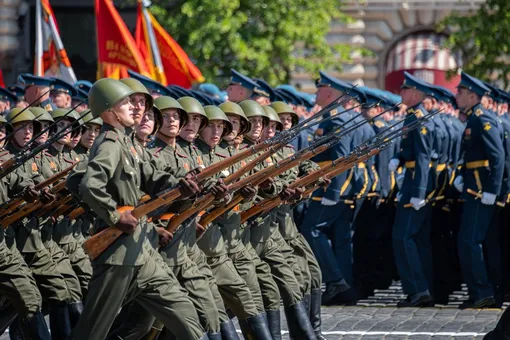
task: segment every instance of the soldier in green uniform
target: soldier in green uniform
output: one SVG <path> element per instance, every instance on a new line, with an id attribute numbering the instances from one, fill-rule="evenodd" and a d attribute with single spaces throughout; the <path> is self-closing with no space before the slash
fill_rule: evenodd
<path id="1" fill-rule="evenodd" d="M 197 243 L 199 247 L 204 253 L 215 278 L 221 295 L 226 304 L 238 318 L 246 337 L 260 339 L 272 339 L 263 314 L 258 312 L 250 290 L 245 281 L 241 278 L 227 254 L 220 223 L 228 218 L 228 216 L 221 217 L 216 221 L 212 222 Z M 218 145 L 223 137 L 232 131 L 232 125 L 223 111 L 215 106 L 205 106 L 204 109 L 208 117 L 209 124 L 200 132 L 200 136 L 196 142 L 197 147 L 201 153 L 205 165 L 209 166 L 230 156 Z M 222 200 L 214 203 L 217 205 L 227 204 L 229 195 Z M 227 176 L 225 172 L 218 177 Z M 226 169 L 226 172 L 230 172 L 234 169 Z"/>
<path id="2" fill-rule="evenodd" d="M 309 300 L 310 320 L 311 324 L 318 339 L 324 339 L 321 333 L 321 316 L 322 274 L 318 263 L 308 243 L 302 234 L 298 230 L 293 218 L 293 216 L 287 205 L 283 211 L 279 211 L 278 220 L 279 229 L 281 234 L 289 246 L 293 249 L 302 275 L 304 287 L 304 295 L 305 301 Z M 277 101 L 272 103 L 271 106 L 277 113 L 282 123 L 283 130 L 288 130 L 299 122 L 299 117 L 287 103 Z M 298 169 L 294 168 L 294 171 L 298 170 L 298 174 L 303 175 L 310 171 L 319 169 L 313 161 L 302 162 Z M 294 154 L 294 149 L 290 144 L 281 150 L 284 159 Z"/>
<path id="3" fill-rule="evenodd" d="M 122 304 L 134 300 L 169 327 L 178 339 L 198 339 L 204 336 L 204 332 L 200 324 L 195 310 L 185 291 L 179 286 L 176 280 L 150 257 L 145 247 L 147 232 L 147 225 L 145 217 L 139 221 L 128 210 L 121 213 L 116 210 L 122 206 L 134 207 L 142 195 L 141 189 L 153 195 L 160 190 L 179 183 L 184 197 L 196 194 L 199 188 L 191 179 L 182 179 L 178 182 L 174 176 L 159 171 L 151 164 L 141 160 L 125 129 L 134 126 L 133 107 L 128 97 L 134 92 L 127 86 L 116 80 L 105 78 L 96 82 L 90 91 L 89 102 L 94 117 L 101 116 L 104 123 L 100 134 L 91 151 L 86 172 L 80 185 L 84 203 L 88 205 L 97 215 L 95 230 L 99 231 L 106 226 L 115 226 L 124 232 L 106 251 L 93 261 L 94 270 L 84 311 L 73 336 L 74 339 L 104 339 Z"/>
<path id="4" fill-rule="evenodd" d="M 1 335 L 17 313 L 19 322 L 13 329 L 20 327 L 22 337 L 29 339 L 38 339 L 47 340 L 51 339 L 46 322 L 41 311 L 42 305 L 42 298 L 38 288 L 36 282 L 22 256 L 14 244 L 11 248 L 6 243 L 4 235 L 4 228 L 0 226 L 0 294 L 10 302 L 10 308 L 4 311 L 1 319 L 0 330 Z M 39 193 L 33 189 L 34 184 L 31 178 L 28 177 L 19 169 L 0 179 L 0 204 L 9 201 L 9 196 L 16 194 L 22 193 L 25 201 L 32 202 L 39 198 Z M 8 151 L 3 151 L 0 155 L 0 162 L 8 160 L 11 156 Z M 0 116 L 0 123 L 5 127 L 7 122 L 3 116 Z M 11 333 L 14 337 L 15 331 Z"/>
<path id="5" fill-rule="evenodd" d="M 312 329 L 306 308 L 303 301 L 303 297 L 299 283 L 295 276 L 294 272 L 281 251 L 272 236 L 273 233 L 278 232 L 278 226 L 276 222 L 276 211 L 273 211 L 265 216 L 257 218 L 250 226 L 250 241 L 260 259 L 268 263 L 271 269 L 271 273 L 280 291 L 283 301 L 287 318 L 287 322 L 291 337 L 297 339 L 315 339 L 316 337 Z M 287 188 L 288 183 L 282 175 L 268 180 L 261 184 L 258 193 L 261 199 L 273 197 L 278 194 L 285 200 L 295 195 L 295 192 Z M 278 116 L 272 121 L 266 111 L 265 116 L 269 118 L 269 121 L 262 131 L 258 130 L 256 121 L 251 121 L 252 125 L 252 129 L 248 132 L 246 136 L 253 144 L 261 141 L 264 134 L 268 137 L 272 134 L 267 131 L 270 130 L 275 133 L 278 123 L 281 124 L 278 117 L 278 122 L 274 121 Z M 276 162 L 277 158 L 273 155 L 261 163 L 265 167 L 270 166 Z"/>
<path id="6" fill-rule="evenodd" d="M 42 295 L 43 301 L 48 303 L 50 308 L 50 324 L 51 332 L 55 338 L 65 338 L 71 329 L 69 310 L 69 303 L 73 301 L 65 280 L 49 250 L 45 248 L 42 237 L 41 225 L 36 217 L 30 216 L 15 224 L 14 228 L 17 247 L 23 256 L 35 279 L 38 287 Z M 9 112 L 8 117 L 13 127 L 14 133 L 6 148 L 11 154 L 15 155 L 23 151 L 27 143 L 32 139 L 34 130 L 34 116 L 30 110 L 20 113 L 21 109 L 16 108 Z M 27 160 L 20 169 L 25 174 L 37 184 L 45 179 L 41 176 L 39 163 L 40 155 L 33 159 Z M 45 204 L 51 202 L 55 197 L 44 188 L 41 198 Z"/>

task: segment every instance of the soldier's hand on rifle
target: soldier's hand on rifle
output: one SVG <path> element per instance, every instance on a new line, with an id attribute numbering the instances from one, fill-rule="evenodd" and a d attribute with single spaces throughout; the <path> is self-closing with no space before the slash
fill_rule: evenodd
<path id="1" fill-rule="evenodd" d="M 55 200 L 56 197 L 55 194 L 51 193 L 48 188 L 45 188 L 41 190 L 41 194 L 40 196 L 42 203 L 48 204 Z"/>
<path id="2" fill-rule="evenodd" d="M 320 179 L 320 186 L 324 188 L 327 188 L 331 183 L 331 179 L 327 178 L 324 178 L 324 177 Z"/>
<path id="3" fill-rule="evenodd" d="M 23 193 L 23 197 L 25 201 L 29 202 L 33 202 L 37 200 L 39 197 L 39 192 L 35 190 L 33 186 L 30 186 L 26 187 Z"/>
<path id="4" fill-rule="evenodd" d="M 201 235 L 205 232 L 205 227 L 198 223 L 196 225 L 196 234 L 197 238 L 202 236 Z"/>
<path id="5" fill-rule="evenodd" d="M 296 190 L 291 188 L 285 187 L 280 194 L 280 199 L 281 197 L 282 201 L 290 201 L 295 196 L 296 192 Z"/>
<path id="6" fill-rule="evenodd" d="M 210 192 L 214 195 L 215 199 L 215 201 L 223 201 L 228 194 L 228 186 L 224 184 L 223 179 L 220 178 L 215 185 L 211 188 Z"/>
<path id="7" fill-rule="evenodd" d="M 244 201 L 246 202 L 250 201 L 256 196 L 257 192 L 257 188 L 250 185 L 248 185 L 244 187 L 240 190 L 241 197 L 242 196 Z"/>
<path id="8" fill-rule="evenodd" d="M 295 190 L 296 192 L 293 199 L 297 202 L 301 201 L 303 199 L 303 195 L 306 190 L 304 187 L 297 187 Z"/>
<path id="9" fill-rule="evenodd" d="M 164 247 L 168 245 L 168 243 L 172 240 L 173 236 L 173 234 L 162 227 L 157 227 L 156 230 L 159 236 L 159 245 L 160 247 Z"/>
<path id="10" fill-rule="evenodd" d="M 115 226 L 122 231 L 128 234 L 132 234 L 136 228 L 138 224 L 138 219 L 133 216 L 131 211 L 125 211 L 120 214 L 120 218 L 116 225 Z"/>
<path id="11" fill-rule="evenodd" d="M 185 177 L 179 180 L 180 190 L 181 193 L 184 198 L 195 196 L 199 193 L 200 193 L 201 190 L 198 184 L 193 180 L 193 176 L 188 173 Z"/>

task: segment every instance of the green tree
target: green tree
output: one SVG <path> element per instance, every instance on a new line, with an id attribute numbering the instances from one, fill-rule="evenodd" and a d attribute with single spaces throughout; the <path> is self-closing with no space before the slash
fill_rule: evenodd
<path id="1" fill-rule="evenodd" d="M 228 81 L 231 68 L 255 77 L 263 78 L 274 85 L 289 81 L 291 72 L 299 70 L 316 74 L 322 69 L 331 69 L 338 70 L 342 61 L 348 60 L 352 50 L 350 46 L 339 44 L 329 45 L 325 39 L 332 20 L 349 20 L 340 10 L 340 2 L 335 0 L 191 0 L 170 2 L 154 0 L 150 9 L 157 19 L 178 42 L 196 63 L 208 81 L 224 84 Z"/>
<path id="2" fill-rule="evenodd" d="M 498 74 L 498 79 L 508 86 L 509 82 L 507 76 L 510 71 L 510 64 L 507 57 L 510 50 L 510 41 L 508 38 L 510 35 L 510 1 L 506 0 L 489 0 L 471 15 L 466 16 L 454 14 L 444 19 L 438 26 L 438 30 L 443 31 L 451 31 L 448 41 L 448 46 L 454 51 L 461 51 L 464 61 L 463 70 L 477 77 L 485 80 L 489 80 L 489 76 L 495 72 Z"/>

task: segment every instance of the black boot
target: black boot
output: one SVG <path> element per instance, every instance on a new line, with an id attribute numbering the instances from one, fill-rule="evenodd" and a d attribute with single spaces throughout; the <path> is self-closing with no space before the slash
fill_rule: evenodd
<path id="1" fill-rule="evenodd" d="M 310 314 L 311 302 L 311 294 L 304 294 L 303 298 L 302 302 L 303 301 L 305 308 L 305 309 L 309 315 Z"/>
<path id="2" fill-rule="evenodd" d="M 222 338 L 222 337 L 221 333 L 217 332 L 215 333 L 207 333 L 207 335 L 208 339 L 213 340 L 221 340 Z"/>
<path id="3" fill-rule="evenodd" d="M 320 288 L 316 288 L 311 290 L 310 317 L 310 321 L 314 332 L 318 340 L 327 340 L 322 334 L 321 327 L 321 298 L 322 292 Z"/>
<path id="4" fill-rule="evenodd" d="M 17 317 L 18 313 L 10 306 L 6 308 L 8 309 L 0 309 L 0 337 L 13 323 L 13 322 L 17 320 Z"/>
<path id="5" fill-rule="evenodd" d="M 257 314 L 259 315 L 252 316 L 245 320 L 239 320 L 239 323 L 244 336 L 246 340 L 257 340 L 261 339 L 265 340 L 269 340 L 273 339 L 269 330 L 267 323 L 263 314 Z"/>
<path id="6" fill-rule="evenodd" d="M 50 308 L 50 323 L 51 335 L 53 340 L 63 340 L 67 339 L 72 330 L 70 318 L 69 313 L 69 307 L 68 303 L 61 303 L 59 304 L 53 304 Z"/>
<path id="7" fill-rule="evenodd" d="M 289 332 L 290 337 L 295 340 L 305 340 L 316 339 L 316 336 L 312 328 L 309 317 L 305 309 L 303 301 L 301 301 L 293 305 L 289 306 L 284 309 L 287 321 Z"/>
<path id="8" fill-rule="evenodd" d="M 483 339 L 484 340 L 510 340 L 510 308 L 507 308 L 503 313 L 494 330 L 488 333 Z"/>
<path id="9" fill-rule="evenodd" d="M 10 325 L 9 328 L 9 336 L 10 340 L 23 340 L 23 335 L 21 330 L 20 319 L 19 317 L 16 317 Z"/>
<path id="10" fill-rule="evenodd" d="M 227 321 L 220 324 L 221 330 L 221 335 L 222 339 L 227 340 L 240 340 L 240 339 L 233 324 L 231 320 Z"/>
<path id="11" fill-rule="evenodd" d="M 280 340 L 282 339 L 281 334 L 281 327 L 280 310 L 268 310 L 267 309 L 266 314 L 269 330 L 271 334 L 273 340 Z"/>
<path id="12" fill-rule="evenodd" d="M 48 327 L 42 313 L 39 311 L 28 317 L 19 317 L 20 326 L 23 337 L 24 340 L 51 340 L 52 338 L 48 330 Z"/>
<path id="13" fill-rule="evenodd" d="M 71 325 L 71 328 L 75 328 L 83 311 L 83 304 L 80 300 L 80 302 L 74 302 L 69 304 L 69 313 Z"/>

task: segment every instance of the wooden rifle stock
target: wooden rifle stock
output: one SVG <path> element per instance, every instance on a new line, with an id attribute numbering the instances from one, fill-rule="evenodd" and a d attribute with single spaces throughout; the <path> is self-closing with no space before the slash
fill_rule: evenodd
<path id="1" fill-rule="evenodd" d="M 82 207 L 78 207 L 71 211 L 68 216 L 71 221 L 74 220 L 80 216 L 85 213 L 85 209 Z"/>
<path id="2" fill-rule="evenodd" d="M 67 168 L 34 186 L 34 190 L 39 191 L 50 185 L 54 183 L 64 176 L 65 176 L 79 163 L 75 161 L 75 163 Z M 2 217 L 17 208 L 20 204 L 24 202 L 24 200 L 21 196 L 10 200 L 4 206 L 0 207 L 1 211 Z"/>
<path id="3" fill-rule="evenodd" d="M 123 233 L 115 227 L 109 227 L 91 237 L 82 244 L 85 251 L 93 261 L 103 252 Z M 212 165 L 202 170 L 196 177 L 196 181 L 200 183 L 210 177 L 242 160 L 271 146 L 270 144 L 260 143 L 249 148 L 233 156 Z M 138 219 L 154 211 L 162 206 L 170 203 L 179 198 L 181 194 L 179 186 L 178 186 L 159 194 L 155 198 L 132 209 L 133 216 Z"/>
<path id="4" fill-rule="evenodd" d="M 31 213 L 45 205 L 40 201 L 35 202 L 26 204 L 17 211 L 11 215 L 7 216 L 0 220 L 0 225 L 5 228 L 19 220 L 27 216 Z M 56 194 L 57 193 L 64 189 L 66 184 L 65 181 L 62 181 L 56 185 L 52 188 L 52 192 Z"/>
<path id="5" fill-rule="evenodd" d="M 193 203 L 192 207 L 181 213 L 173 217 L 170 221 L 166 229 L 172 233 L 185 221 L 192 216 L 206 209 L 214 200 L 214 196 L 209 193 L 208 194 L 201 196 L 198 200 Z M 246 165 L 237 171 L 231 174 L 224 179 L 224 184 L 228 185 L 236 181 L 245 174 L 253 170 L 257 164 L 269 157 L 283 147 L 284 143 L 280 143 L 273 147 L 258 156 Z"/>

